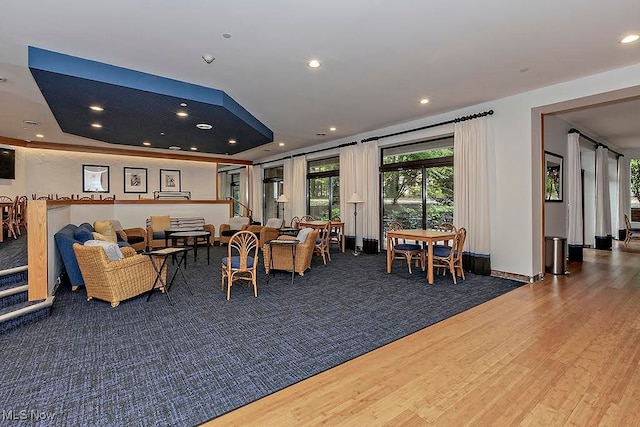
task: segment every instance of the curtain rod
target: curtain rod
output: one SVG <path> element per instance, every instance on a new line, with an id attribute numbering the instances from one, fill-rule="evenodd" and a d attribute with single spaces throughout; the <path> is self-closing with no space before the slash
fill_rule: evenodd
<path id="1" fill-rule="evenodd" d="M 600 146 L 607 148 L 610 151 L 620 157 L 624 157 L 624 155 L 616 151 L 611 149 L 606 145 L 595 140 L 579 131 L 578 129 L 573 128 L 568 131 L 568 133 L 576 133 L 583 138 L 586 139 L 596 145 L 596 148 Z"/>
<path id="2" fill-rule="evenodd" d="M 408 133 L 427 129 L 453 123 L 461 122 L 482 117 L 493 114 L 494 112 L 492 109 L 487 111 L 466 116 L 462 116 L 454 119 L 442 122 L 421 127 L 398 132 L 379 136 L 372 137 L 361 140 L 362 143 L 378 140 L 384 138 L 400 135 Z"/>
<path id="3" fill-rule="evenodd" d="M 354 145 L 358 144 L 358 141 L 352 141 L 352 142 L 341 144 L 337 146 L 320 149 L 313 151 L 286 156 L 281 158 L 263 162 L 255 163 L 252 165 L 260 165 L 277 162 L 292 158 L 297 157 L 304 155 L 312 154 L 320 152 L 348 146 Z"/>

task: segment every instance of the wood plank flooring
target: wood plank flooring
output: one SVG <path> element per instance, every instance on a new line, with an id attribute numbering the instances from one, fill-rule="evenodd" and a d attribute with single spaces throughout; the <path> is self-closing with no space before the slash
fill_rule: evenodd
<path id="1" fill-rule="evenodd" d="M 632 241 L 627 249 L 616 241 L 613 251 L 585 250 L 584 262 L 569 264 L 570 276 L 546 275 L 543 281 L 523 287 L 395 342 L 210 421 L 207 425 L 353 425 L 524 426 L 536 425 L 555 426 L 571 425 L 640 426 L 640 242 Z"/>

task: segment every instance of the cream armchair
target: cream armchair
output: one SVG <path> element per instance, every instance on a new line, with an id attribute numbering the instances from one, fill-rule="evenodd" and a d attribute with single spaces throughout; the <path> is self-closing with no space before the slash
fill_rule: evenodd
<path id="1" fill-rule="evenodd" d="M 230 239 L 236 232 L 240 231 L 245 230 L 249 227 L 250 223 L 250 217 L 233 217 L 225 224 L 221 224 L 219 229 L 220 235 L 220 244 L 228 244 Z"/>

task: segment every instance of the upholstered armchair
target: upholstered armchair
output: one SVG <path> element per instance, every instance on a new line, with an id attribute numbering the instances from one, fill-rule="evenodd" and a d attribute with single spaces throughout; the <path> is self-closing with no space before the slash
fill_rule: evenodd
<path id="1" fill-rule="evenodd" d="M 249 225 L 246 229 L 253 232 L 258 237 L 259 241 L 259 247 L 262 248 L 267 241 L 278 238 L 278 229 L 284 227 L 284 219 L 276 218 L 271 218 L 267 220 L 266 225 Z"/>
<path id="2" fill-rule="evenodd" d="M 311 267 L 311 263 L 314 252 L 315 244 L 319 234 L 318 230 L 307 228 L 299 232 L 298 237 L 290 236 L 281 236 L 277 239 L 290 240 L 298 239 L 302 241 L 296 246 L 295 263 L 294 271 L 302 277 L 307 269 Z M 286 246 L 275 246 L 271 247 L 268 243 L 263 246 L 263 258 L 266 274 L 269 274 L 271 267 L 271 262 L 273 262 L 273 269 L 278 270 L 291 271 L 293 263 L 292 251 L 290 247 Z M 302 240 L 304 233 L 304 241 Z"/>
<path id="3" fill-rule="evenodd" d="M 228 244 L 230 239 L 236 232 L 240 231 L 245 230 L 249 227 L 250 223 L 250 217 L 230 217 L 227 224 L 221 224 L 219 230 L 220 234 L 219 238 L 220 240 L 220 244 Z"/>
<path id="4" fill-rule="evenodd" d="M 152 289 L 157 276 L 149 256 L 136 253 L 132 247 L 124 247 L 120 249 L 125 258 L 111 262 L 102 246 L 85 246 L 74 242 L 73 247 L 85 284 L 88 300 L 94 298 L 110 302 L 112 307 L 117 307 L 121 301 L 144 293 Z M 166 284 L 166 268 L 161 274 Z M 161 260 L 156 260 L 157 265 L 161 265 Z"/>

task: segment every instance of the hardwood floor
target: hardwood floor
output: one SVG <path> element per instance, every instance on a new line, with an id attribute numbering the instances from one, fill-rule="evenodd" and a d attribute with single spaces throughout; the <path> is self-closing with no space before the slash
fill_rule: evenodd
<path id="1" fill-rule="evenodd" d="M 632 241 L 627 249 L 616 242 L 613 251 L 585 250 L 583 264 L 569 264 L 570 276 L 546 275 L 543 281 L 528 285 L 313 377 L 211 421 L 207 425 L 443 425 L 479 425 L 483 426 L 536 425 L 554 426 L 575 425 L 640 426 L 640 242 Z"/>

